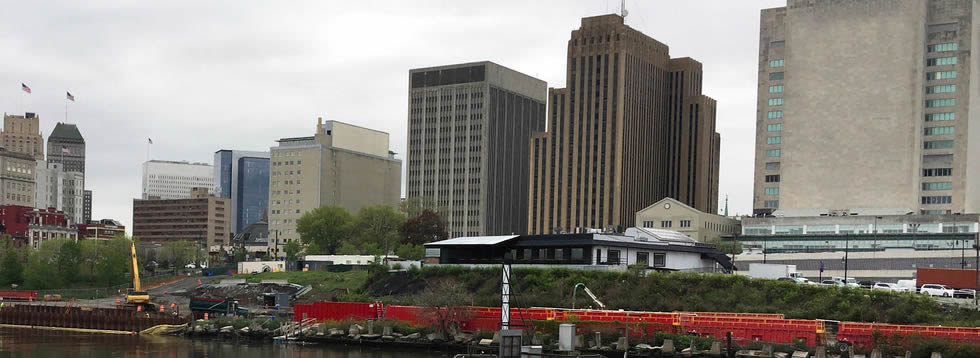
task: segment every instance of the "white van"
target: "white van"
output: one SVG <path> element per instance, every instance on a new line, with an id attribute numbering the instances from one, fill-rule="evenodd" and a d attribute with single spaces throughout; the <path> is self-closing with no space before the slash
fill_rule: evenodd
<path id="1" fill-rule="evenodd" d="M 903 291 L 900 292 L 908 292 L 917 293 L 917 287 L 915 278 L 910 280 L 898 280 L 896 286 Z"/>

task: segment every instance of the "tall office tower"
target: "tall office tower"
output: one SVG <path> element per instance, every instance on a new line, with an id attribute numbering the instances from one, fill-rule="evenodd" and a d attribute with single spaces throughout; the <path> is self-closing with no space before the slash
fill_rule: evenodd
<path id="1" fill-rule="evenodd" d="M 9 151 L 0 147 L 0 205 L 32 206 L 35 202 L 34 194 L 36 190 L 35 185 L 34 171 L 36 166 L 35 159 L 31 156 L 26 154 Z"/>
<path id="2" fill-rule="evenodd" d="M 214 187 L 214 170 L 211 165 L 204 163 L 193 163 L 185 161 L 173 161 L 151 160 L 143 163 L 142 188 L 142 199 L 186 199 L 191 197 L 191 188 L 207 188 L 211 191 Z"/>
<path id="3" fill-rule="evenodd" d="M 86 148 L 85 141 L 75 124 L 62 123 L 58 122 L 48 138 L 47 149 L 47 163 L 64 163 L 63 170 L 67 172 L 80 172 L 84 178 L 85 172 L 85 158 Z"/>
<path id="4" fill-rule="evenodd" d="M 253 223 L 257 222 L 267 215 L 270 178 L 270 160 L 269 152 L 262 152 L 231 150 L 220 150 L 214 153 L 214 165 L 217 196 L 231 199 L 231 230 L 233 234 L 240 232 Z"/>
<path id="5" fill-rule="evenodd" d="M 329 205 L 341 206 L 354 214 L 362 207 L 377 205 L 398 206 L 401 193 L 401 160 L 395 159 L 395 153 L 389 150 L 389 137 L 387 133 L 335 121 L 324 122 L 320 118 L 314 136 L 279 139 L 277 147 L 271 147 L 270 154 L 271 160 L 269 198 L 269 247 L 273 255 L 282 255 L 281 248 L 285 243 L 301 238 L 295 229 L 296 221 L 304 214 L 313 209 Z"/>
<path id="6" fill-rule="evenodd" d="M 43 139 L 39 127 L 39 119 L 35 113 L 28 112 L 23 116 L 4 114 L 4 125 L 2 133 L 0 133 L 0 142 L 7 151 L 26 154 L 31 156 L 38 160 L 44 160 Z"/>
<path id="7" fill-rule="evenodd" d="M 758 114 L 756 132 L 754 215 L 769 215 L 778 209 L 785 215 L 833 211 L 843 213 L 859 209 L 875 209 L 879 212 L 933 214 L 980 211 L 980 160 L 970 156 L 980 154 L 980 123 L 972 108 L 980 102 L 971 90 L 980 76 L 970 52 L 979 39 L 972 36 L 980 25 L 975 0 L 866 1 L 788 0 L 787 7 L 762 10 L 759 55 Z"/>
<path id="8" fill-rule="evenodd" d="M 529 149 L 528 140 L 533 132 L 544 130 L 546 82 L 490 62 L 480 62 L 416 69 L 410 71 L 407 199 L 416 199 L 448 210 L 442 213 L 452 237 L 525 233 L 527 226 L 528 182 L 529 168 L 528 159 Z"/>
<path id="9" fill-rule="evenodd" d="M 636 213 L 666 197 L 672 197 L 703 212 L 717 213 L 717 196 L 720 137 L 715 131 L 715 101 L 701 94 L 702 71 L 700 63 L 689 58 L 670 58 L 667 46 L 625 25 L 620 15 L 605 15 L 582 19 L 580 28 L 572 32 L 568 45 L 566 88 L 549 88 L 548 132 L 535 134 L 531 140 L 530 198 L 528 232 L 547 233 L 588 228 L 633 227 Z"/>

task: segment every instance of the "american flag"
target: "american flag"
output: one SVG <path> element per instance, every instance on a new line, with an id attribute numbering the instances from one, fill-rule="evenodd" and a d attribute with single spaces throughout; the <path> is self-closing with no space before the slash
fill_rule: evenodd
<path id="1" fill-rule="evenodd" d="M 65 146 L 62 146 L 61 151 L 62 153 L 66 154 L 70 154 L 70 150 Z"/>
<path id="2" fill-rule="evenodd" d="M 153 142 L 151 138 L 148 138 L 148 142 L 149 144 L 153 144 Z"/>
<path id="3" fill-rule="evenodd" d="M 22 90 L 25 92 L 30 94 L 31 93 L 31 89 L 26 84 L 22 83 Z"/>
<path id="4" fill-rule="evenodd" d="M 69 92 L 66 91 L 66 98 L 74 102 L 75 101 L 75 97 Z"/>

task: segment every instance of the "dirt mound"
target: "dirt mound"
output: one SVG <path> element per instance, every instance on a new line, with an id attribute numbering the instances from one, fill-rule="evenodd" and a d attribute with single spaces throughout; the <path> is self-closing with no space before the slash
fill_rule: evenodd
<path id="1" fill-rule="evenodd" d="M 408 273 L 403 272 L 386 275 L 383 279 L 370 281 L 366 286 L 366 290 L 371 297 L 398 296 L 411 295 L 426 289 L 427 285 L 425 281 L 414 276 Z"/>
<path id="2" fill-rule="evenodd" d="M 223 283 L 221 284 L 210 284 L 199 286 L 192 290 L 186 292 L 185 296 L 192 296 L 214 298 L 227 298 L 238 300 L 240 304 L 245 305 L 263 304 L 265 295 L 288 294 L 292 299 L 305 287 L 294 284 L 268 283 L 237 283 L 233 284 Z"/>

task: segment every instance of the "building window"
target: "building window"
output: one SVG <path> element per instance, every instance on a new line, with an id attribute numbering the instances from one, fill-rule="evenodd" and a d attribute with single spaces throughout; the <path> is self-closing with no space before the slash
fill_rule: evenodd
<path id="1" fill-rule="evenodd" d="M 957 64 L 957 57 L 953 56 L 951 57 L 945 57 L 933 58 L 927 59 L 927 66 L 934 66 L 953 65 Z"/>
<path id="2" fill-rule="evenodd" d="M 767 115 L 769 119 L 776 119 L 784 117 L 782 111 L 768 111 Z"/>
<path id="3" fill-rule="evenodd" d="M 784 65 L 784 61 L 783 59 L 779 59 L 777 60 L 770 60 L 769 63 L 769 67 L 776 68 L 785 66 Z"/>
<path id="4" fill-rule="evenodd" d="M 685 228 L 691 227 L 691 221 L 689 220 L 680 220 L 680 227 Z"/>
<path id="5" fill-rule="evenodd" d="M 924 135 L 928 136 L 933 135 L 945 135 L 954 134 L 954 126 L 941 126 L 939 127 L 928 127 L 924 128 Z"/>
<path id="6" fill-rule="evenodd" d="M 955 120 L 955 112 L 943 112 L 941 113 L 933 113 L 925 115 L 925 121 L 929 122 L 934 121 L 944 121 Z"/>
<path id="7" fill-rule="evenodd" d="M 944 149 L 953 148 L 953 140 L 940 140 L 938 141 L 928 141 L 924 142 L 924 149 Z"/>
<path id="8" fill-rule="evenodd" d="M 765 182 L 767 183 L 771 183 L 780 182 L 780 175 L 766 175 L 765 178 Z"/>
<path id="9" fill-rule="evenodd" d="M 769 80 L 783 80 L 784 78 L 784 72 L 771 72 L 773 73 L 769 73 Z"/>
<path id="10" fill-rule="evenodd" d="M 778 203 L 780 202 L 777 200 L 765 200 L 764 203 L 764 208 L 776 209 L 779 207 Z"/>
<path id="11" fill-rule="evenodd" d="M 649 266 L 649 254 L 645 252 L 637 252 L 636 257 L 636 264 L 639 265 L 645 266 Z"/>
<path id="12" fill-rule="evenodd" d="M 950 212 L 947 210 L 920 210 L 920 214 L 923 215 L 942 215 L 947 214 Z"/>
<path id="13" fill-rule="evenodd" d="M 783 105 L 784 101 L 784 99 L 782 98 L 771 98 L 769 99 L 768 100 L 768 105 L 771 106 L 778 106 Z"/>
<path id="14" fill-rule="evenodd" d="M 584 249 L 582 248 L 572 248 L 571 251 L 570 256 L 571 260 L 582 260 L 584 257 Z"/>
<path id="15" fill-rule="evenodd" d="M 767 131 L 772 132 L 782 131 L 781 130 L 782 123 L 778 123 L 776 124 L 768 124 L 767 127 Z"/>
<path id="16" fill-rule="evenodd" d="M 922 183 L 922 191 L 943 190 L 952 190 L 952 182 L 929 182 L 927 183 Z"/>
<path id="17" fill-rule="evenodd" d="M 664 253 L 654 253 L 653 256 L 653 267 L 665 267 L 666 265 L 666 254 Z"/>
<path id="18" fill-rule="evenodd" d="M 781 136 L 771 136 L 767 137 L 767 144 L 780 144 L 781 142 Z"/>
<path id="19" fill-rule="evenodd" d="M 770 86 L 769 87 L 769 93 L 780 93 L 784 92 L 784 86 L 782 85 L 772 85 Z"/>
<path id="20" fill-rule="evenodd" d="M 927 108 L 942 107 L 948 107 L 955 106 L 956 103 L 954 98 L 947 99 L 943 99 L 927 100 L 925 104 Z"/>
<path id="21" fill-rule="evenodd" d="M 953 42 L 949 43 L 945 43 L 930 45 L 927 46 L 927 51 L 930 53 L 937 52 L 956 51 L 958 48 L 958 43 Z"/>
<path id="22" fill-rule="evenodd" d="M 921 204 L 951 204 L 951 196 L 922 196 L 921 199 Z"/>
<path id="23" fill-rule="evenodd" d="M 664 228 L 668 228 L 672 227 L 672 221 L 661 221 L 661 227 Z"/>
<path id="24" fill-rule="evenodd" d="M 956 85 L 952 84 L 946 85 L 926 86 L 926 93 L 929 94 L 952 93 L 956 91 Z"/>
<path id="25" fill-rule="evenodd" d="M 766 153 L 767 157 L 780 157 L 781 153 L 780 154 L 780 149 L 769 149 L 771 150 L 767 150 Z"/>
<path id="26" fill-rule="evenodd" d="M 780 168 L 780 162 L 767 162 L 765 165 L 765 169 L 768 170 L 779 170 Z"/>
<path id="27" fill-rule="evenodd" d="M 936 80 L 949 79 L 953 79 L 957 77 L 957 71 L 954 70 L 950 71 L 943 71 L 927 72 L 926 77 L 927 80 Z"/>
<path id="28" fill-rule="evenodd" d="M 779 188 L 777 187 L 766 187 L 765 190 L 765 195 L 767 195 L 774 196 L 779 194 Z"/>
<path id="29" fill-rule="evenodd" d="M 930 169 L 923 169 L 923 177 L 940 177 L 951 176 L 952 168 L 932 168 Z"/>
<path id="30" fill-rule="evenodd" d="M 643 221 L 643 227 L 650 228 L 650 227 L 654 227 L 654 221 L 650 220 L 646 220 L 648 221 Z"/>

